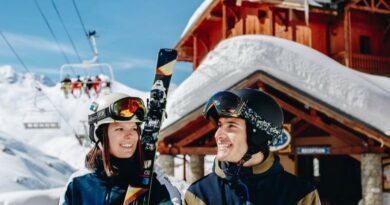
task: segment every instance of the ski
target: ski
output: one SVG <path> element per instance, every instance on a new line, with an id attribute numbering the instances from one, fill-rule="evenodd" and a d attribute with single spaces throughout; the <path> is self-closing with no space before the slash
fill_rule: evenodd
<path id="1" fill-rule="evenodd" d="M 148 100 L 148 111 L 144 127 L 141 136 L 141 143 L 144 153 L 143 171 L 140 175 L 142 184 L 141 187 L 135 187 L 129 186 L 124 201 L 124 205 L 128 205 L 137 199 L 141 195 L 147 193 L 148 195 L 145 199 L 143 204 L 149 204 L 152 184 L 153 171 L 156 153 L 156 144 L 165 111 L 168 91 L 174 66 L 176 62 L 177 55 L 177 51 L 173 49 L 161 49 L 158 55 L 156 71 L 152 88 L 150 92 L 150 97 Z"/>

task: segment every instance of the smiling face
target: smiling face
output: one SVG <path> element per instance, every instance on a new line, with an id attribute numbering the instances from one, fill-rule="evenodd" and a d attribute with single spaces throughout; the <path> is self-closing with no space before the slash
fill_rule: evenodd
<path id="1" fill-rule="evenodd" d="M 220 161 L 237 162 L 243 157 L 246 152 L 248 148 L 247 142 L 246 125 L 245 120 L 240 118 L 227 118 L 221 117 L 218 121 L 218 128 L 215 134 L 215 138 L 217 143 L 217 153 L 216 158 Z"/>
<path id="2" fill-rule="evenodd" d="M 139 139 L 139 135 L 137 131 L 138 128 L 136 123 L 134 122 L 115 122 L 109 124 L 108 129 L 109 148 L 110 154 L 118 158 L 129 158 L 134 155 L 137 145 Z"/>

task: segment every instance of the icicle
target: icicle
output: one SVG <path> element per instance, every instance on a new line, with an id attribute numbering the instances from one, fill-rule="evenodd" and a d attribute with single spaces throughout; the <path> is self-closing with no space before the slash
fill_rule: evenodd
<path id="1" fill-rule="evenodd" d="M 308 0 L 304 0 L 304 6 L 305 20 L 306 25 L 309 25 L 309 4 Z"/>

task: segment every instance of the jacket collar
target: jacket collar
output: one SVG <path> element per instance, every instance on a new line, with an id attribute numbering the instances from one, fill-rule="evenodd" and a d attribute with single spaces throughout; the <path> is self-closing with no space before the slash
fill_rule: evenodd
<path id="1" fill-rule="evenodd" d="M 252 175 L 258 175 L 258 176 L 267 174 L 274 171 L 278 171 L 281 169 L 283 169 L 279 163 L 279 157 L 273 153 L 270 153 L 266 159 L 266 160 L 258 164 L 251 167 L 243 167 L 243 169 L 240 173 L 246 172 L 245 173 L 251 172 Z M 219 161 L 215 158 L 213 170 L 216 175 L 222 178 L 227 178 L 228 173 L 227 175 L 222 167 L 224 162 Z"/>

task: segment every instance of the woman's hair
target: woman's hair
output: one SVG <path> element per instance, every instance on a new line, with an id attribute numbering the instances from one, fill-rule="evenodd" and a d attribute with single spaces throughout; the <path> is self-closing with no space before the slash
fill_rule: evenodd
<path id="1" fill-rule="evenodd" d="M 96 171 L 98 167 L 98 163 L 99 163 L 97 158 L 101 158 L 103 165 L 104 170 L 107 176 L 111 176 L 116 175 L 118 174 L 118 170 L 117 170 L 112 166 L 111 161 L 111 156 L 109 148 L 109 144 L 108 129 L 109 124 L 104 124 L 100 126 L 96 129 L 96 134 L 99 140 L 91 150 L 87 153 L 86 160 L 86 167 L 89 169 Z M 131 157 L 137 157 L 140 164 L 143 160 L 143 152 L 141 147 L 140 138 L 137 143 L 137 147 L 135 152 L 133 156 Z M 138 137 L 140 137 L 141 133 L 141 129 L 140 124 L 137 123 L 137 129 Z M 100 142 L 102 145 L 102 149 L 100 149 L 98 145 Z"/>

